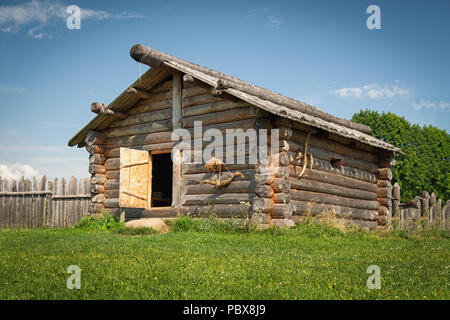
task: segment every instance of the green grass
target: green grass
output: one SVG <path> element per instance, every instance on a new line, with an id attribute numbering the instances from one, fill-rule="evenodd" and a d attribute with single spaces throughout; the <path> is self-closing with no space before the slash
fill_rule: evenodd
<path id="1" fill-rule="evenodd" d="M 0 299 L 7 299 L 449 299 L 449 239 L 447 233 L 435 231 L 419 232 L 412 234 L 397 231 L 387 233 L 355 231 L 344 232 L 336 228 L 312 223 L 299 225 L 293 229 L 247 230 L 231 221 L 219 221 L 213 218 L 202 219 L 180 218 L 172 223 L 172 232 L 164 235 L 156 234 L 151 230 L 130 231 L 116 221 L 81 222 L 77 228 L 51 230 L 47 229 L 0 230 Z M 381 290 L 370 290 L 366 288 L 367 267 L 374 264 L 381 268 Z M 65 273 L 69 264 L 81 267 L 81 290 L 70 290 L 65 287 L 69 275 Z"/>

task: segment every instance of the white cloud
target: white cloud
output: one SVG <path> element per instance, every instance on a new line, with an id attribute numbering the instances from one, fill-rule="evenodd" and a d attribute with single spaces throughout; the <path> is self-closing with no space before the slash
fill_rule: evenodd
<path id="1" fill-rule="evenodd" d="M 11 180 L 13 179 L 18 180 L 23 176 L 26 178 L 36 177 L 40 177 L 40 175 L 38 171 L 30 166 L 30 165 L 18 163 L 10 164 L 1 164 L 0 162 L 0 175 L 3 179 L 7 180 Z"/>
<path id="2" fill-rule="evenodd" d="M 43 32 L 42 29 L 50 25 L 55 25 L 57 22 L 64 23 L 67 16 L 66 9 L 68 5 L 62 2 L 50 1 L 43 1 L 34 0 L 20 5 L 0 6 L 0 31 L 7 33 L 15 33 L 20 31 L 24 27 L 28 28 L 27 35 L 37 39 L 47 38 L 51 37 L 47 32 Z M 81 20 L 127 19 L 138 18 L 142 18 L 142 14 L 131 13 L 125 12 L 116 14 L 100 10 L 94 10 L 85 8 L 81 8 Z"/>
<path id="3" fill-rule="evenodd" d="M 247 15 L 247 20 L 250 21 L 264 21 L 270 25 L 268 26 L 277 27 L 277 28 L 283 23 L 282 19 L 271 14 L 271 9 L 267 7 L 265 7 L 261 9 L 254 9 L 249 11 Z"/>
<path id="4" fill-rule="evenodd" d="M 397 80 L 395 85 L 389 86 L 385 86 L 383 87 L 375 83 L 370 84 L 359 87 L 346 87 L 331 91 L 330 93 L 337 95 L 343 98 L 350 98 L 357 99 L 361 100 L 367 98 L 371 99 L 392 98 L 396 96 L 404 97 L 409 95 L 410 93 L 408 89 Z"/>
<path id="5" fill-rule="evenodd" d="M 429 109 L 433 109 L 440 108 L 444 110 L 450 110 L 450 102 L 446 101 L 433 102 L 433 101 L 421 99 L 417 104 L 415 101 L 412 104 L 413 108 L 416 110 Z"/>

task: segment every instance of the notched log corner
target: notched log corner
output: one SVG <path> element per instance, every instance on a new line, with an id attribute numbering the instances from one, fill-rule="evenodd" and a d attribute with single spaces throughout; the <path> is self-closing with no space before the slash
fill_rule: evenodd
<path id="1" fill-rule="evenodd" d="M 91 111 L 94 113 L 103 115 L 112 116 L 119 119 L 124 119 L 128 117 L 128 114 L 123 112 L 111 110 L 108 106 L 103 103 L 95 102 L 94 101 L 91 105 Z"/>

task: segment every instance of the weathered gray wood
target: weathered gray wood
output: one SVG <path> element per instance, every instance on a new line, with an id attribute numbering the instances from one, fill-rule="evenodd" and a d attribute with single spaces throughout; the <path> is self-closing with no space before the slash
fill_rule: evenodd
<path id="1" fill-rule="evenodd" d="M 331 165 L 330 161 L 326 161 L 315 157 L 313 159 L 313 169 L 314 169 L 348 177 L 354 179 L 368 182 L 377 184 L 378 179 L 376 175 L 365 170 L 344 166 L 335 167 Z M 297 156 L 289 151 L 290 163 L 289 170 L 291 176 L 298 176 L 302 169 L 303 160 L 295 160 Z"/>
<path id="2" fill-rule="evenodd" d="M 226 193 L 222 194 L 200 195 L 185 195 L 185 201 L 184 205 L 188 206 L 191 205 L 207 205 L 211 203 L 218 204 L 239 204 L 242 202 L 252 202 L 252 200 L 255 196 L 255 194 L 243 193 Z"/>
<path id="3" fill-rule="evenodd" d="M 295 206 L 294 214 L 306 215 L 329 214 L 334 214 L 338 217 L 346 217 L 354 219 L 374 221 L 378 218 L 378 214 L 376 210 L 369 210 L 338 206 L 334 205 L 322 204 L 308 202 L 302 201 L 291 200 L 291 203 Z"/>
<path id="4" fill-rule="evenodd" d="M 115 128 L 135 125 L 149 123 L 155 121 L 160 121 L 167 120 L 171 119 L 172 115 L 172 110 L 170 108 L 154 111 L 139 113 L 134 115 L 130 115 L 127 119 L 115 122 L 110 125 L 110 128 Z"/>
<path id="5" fill-rule="evenodd" d="M 160 121 L 154 121 L 146 123 L 114 128 L 110 128 L 104 131 L 105 136 L 108 138 L 115 138 L 124 137 L 132 135 L 138 135 L 155 133 L 168 131 L 172 131 L 172 120 L 162 120 Z M 107 143 L 111 143 L 108 140 Z"/>
<path id="6" fill-rule="evenodd" d="M 94 113 L 101 115 L 112 117 L 120 119 L 124 119 L 128 116 L 126 113 L 115 110 L 110 109 L 106 104 L 97 102 L 93 102 L 91 105 L 90 110 Z"/>
<path id="7" fill-rule="evenodd" d="M 235 78 L 219 73 L 207 68 L 190 63 L 139 44 L 132 46 L 130 53 L 131 57 L 137 61 L 143 63 L 153 66 L 160 66 L 165 63 L 179 64 L 185 67 L 191 68 L 198 72 L 222 81 L 218 86 L 230 87 L 239 91 L 253 95 L 261 99 L 268 100 L 276 104 L 284 105 L 307 114 L 315 116 L 326 121 L 330 121 L 346 127 L 368 133 L 370 132 L 370 127 L 352 122 L 348 120 L 335 117 L 307 104 L 288 98 L 259 87 L 250 84 Z"/>
<path id="8" fill-rule="evenodd" d="M 104 144 L 107 139 L 106 138 L 104 134 L 100 132 L 90 130 L 87 134 L 84 143 L 85 141 L 86 145 L 100 145 Z"/>
<path id="9" fill-rule="evenodd" d="M 290 191 L 290 196 L 291 200 L 295 200 L 326 204 L 336 205 L 344 207 L 356 208 L 360 209 L 373 210 L 377 210 L 379 206 L 377 201 L 372 201 L 356 199 L 341 197 L 333 195 L 322 193 L 312 192 L 301 190 L 296 190 L 294 189 Z M 274 198 L 275 202 L 280 202 L 278 194 L 276 193 Z"/>
<path id="10" fill-rule="evenodd" d="M 357 199 L 368 200 L 377 200 L 377 196 L 376 193 L 362 190 L 358 190 L 349 188 L 316 181 L 311 180 L 304 178 L 298 179 L 290 177 L 289 181 L 293 189 L 324 193 L 339 196 Z"/>

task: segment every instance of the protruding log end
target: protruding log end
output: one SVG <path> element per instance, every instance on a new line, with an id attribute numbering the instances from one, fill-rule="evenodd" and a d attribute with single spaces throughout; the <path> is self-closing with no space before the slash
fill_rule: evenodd
<path id="1" fill-rule="evenodd" d="M 137 62 L 146 64 L 152 67 L 157 67 L 162 65 L 163 61 L 157 58 L 154 53 L 152 49 L 143 45 L 139 44 L 135 44 L 130 50 L 130 56 Z"/>
<path id="2" fill-rule="evenodd" d="M 90 107 L 90 110 L 94 113 L 98 114 L 103 113 L 108 109 L 106 105 L 104 103 L 94 102 L 93 102 Z"/>
<path id="3" fill-rule="evenodd" d="M 92 112 L 98 114 L 102 115 L 113 116 L 119 119 L 126 119 L 128 116 L 128 114 L 123 112 L 110 110 L 108 106 L 103 103 L 93 102 L 90 108 Z"/>
<path id="4" fill-rule="evenodd" d="M 132 87 L 130 87 L 125 91 L 129 94 L 133 94 L 140 98 L 147 99 L 148 99 L 152 96 L 146 91 L 138 88 Z"/>

